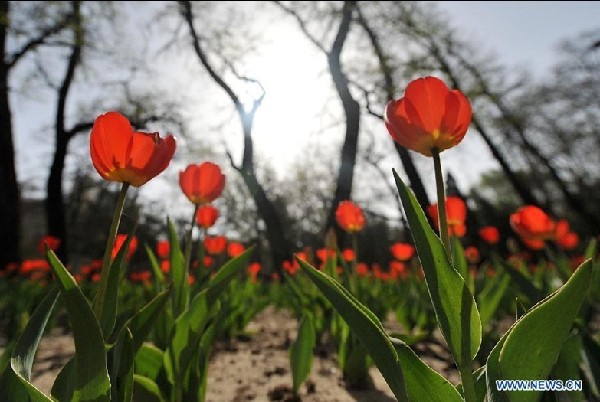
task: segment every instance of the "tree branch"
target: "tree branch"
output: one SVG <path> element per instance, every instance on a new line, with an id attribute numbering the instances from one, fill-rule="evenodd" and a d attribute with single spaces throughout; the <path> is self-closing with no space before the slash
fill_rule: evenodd
<path id="1" fill-rule="evenodd" d="M 8 57 L 7 68 L 10 69 L 24 56 L 30 51 L 34 49 L 38 46 L 44 44 L 48 38 L 56 34 L 66 27 L 73 17 L 74 16 L 70 13 L 62 18 L 54 25 L 45 28 L 37 37 L 33 38 L 26 43 L 18 50 Z"/>

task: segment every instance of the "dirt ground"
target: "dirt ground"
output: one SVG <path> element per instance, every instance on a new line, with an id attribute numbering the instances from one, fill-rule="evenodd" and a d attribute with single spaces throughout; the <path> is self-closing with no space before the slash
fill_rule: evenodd
<path id="1" fill-rule="evenodd" d="M 297 401 L 292 397 L 291 386 L 292 382 L 289 364 L 289 346 L 296 335 L 296 321 L 290 313 L 267 308 L 252 321 L 247 329 L 247 335 L 241 336 L 230 342 L 217 344 L 209 366 L 207 402 L 276 401 Z M 365 391 L 350 391 L 345 388 L 335 354 L 323 349 L 318 351 L 314 357 L 312 372 L 300 392 L 301 400 L 306 402 L 395 401 L 392 393 L 378 370 L 374 366 L 370 371 L 374 385 L 373 389 Z M 35 362 L 33 373 L 34 384 L 48 394 L 55 377 L 62 366 L 74 354 L 74 347 L 71 336 L 55 330 L 42 340 Z M 456 372 L 447 362 L 448 352 L 438 342 L 417 344 L 414 348 L 426 362 L 455 383 L 458 378 Z"/>

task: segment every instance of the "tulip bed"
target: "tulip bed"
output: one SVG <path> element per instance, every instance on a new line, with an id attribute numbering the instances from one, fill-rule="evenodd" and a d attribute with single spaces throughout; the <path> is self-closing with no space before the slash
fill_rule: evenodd
<path id="1" fill-rule="evenodd" d="M 497 247 L 502 240 L 493 225 L 479 229 L 487 249 L 463 248 L 466 208 L 462 200 L 445 196 L 440 153 L 462 141 L 470 122 L 471 106 L 462 93 L 449 90 L 441 80 L 429 77 L 413 81 L 407 88 L 404 97 L 387 105 L 386 126 L 397 143 L 433 158 L 438 202 L 428 209 L 435 231 L 409 188 L 393 173 L 414 243 L 385 244 L 391 255 L 389 267 L 361 263 L 356 236 L 366 224 L 361 207 L 348 200 L 340 203 L 336 215 L 338 225 L 352 238 L 354 247 L 340 250 L 334 236 L 329 234 L 322 248 L 299 252 L 284 263 L 280 273 L 266 274 L 253 258 L 253 246 L 207 235 L 219 212 L 209 204 L 221 194 L 226 180 L 216 163 L 190 164 L 180 175 L 178 184 L 195 209 L 183 240 L 178 237 L 178 228 L 168 221 L 165 228 L 169 241 L 145 246 L 149 270 L 128 270 L 129 258 L 138 246 L 134 233 L 118 234 L 128 187 L 139 187 L 166 169 L 175 151 L 175 139 L 134 131 L 125 117 L 113 111 L 98 117 L 92 130 L 90 146 L 93 165 L 104 179 L 122 183 L 102 260 L 67 269 L 54 253 L 59 239 L 43 238 L 44 259 L 7 267 L 0 278 L 0 305 L 8 343 L 0 365 L 0 393 L 7 401 L 204 401 L 206 396 L 208 364 L 215 342 L 242 334 L 250 321 L 267 306 L 288 310 L 298 322 L 297 333 L 288 350 L 293 392 L 297 394 L 311 371 L 314 349 L 326 342 L 335 346 L 339 367 L 349 389 L 370 387 L 369 367 L 376 365 L 398 401 L 477 401 L 600 400 L 600 341 L 598 331 L 600 308 L 600 274 L 596 239 L 579 239 L 565 220 L 556 222 L 536 206 L 524 206 L 509 217 L 523 247 L 505 256 Z M 32 385 L 32 367 L 43 333 L 56 324 L 59 306 L 64 306 L 76 347 L 76 354 L 61 370 L 48 396 Z M 454 384 L 426 364 L 414 351 L 415 344 L 441 339 L 461 382 Z M 500 391 L 496 383 L 501 380 L 546 380 L 577 381 L 582 390 Z M 192 236 L 195 225 L 201 229 L 199 239 Z M 581 256 L 570 251 L 578 247 L 585 250 Z M 394 331 L 387 329 L 390 320 L 395 322 Z"/>

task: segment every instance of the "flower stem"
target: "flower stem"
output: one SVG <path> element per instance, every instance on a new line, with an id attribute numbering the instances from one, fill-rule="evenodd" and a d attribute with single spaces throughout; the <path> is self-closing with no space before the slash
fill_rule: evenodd
<path id="1" fill-rule="evenodd" d="M 432 153 L 434 164 L 438 204 L 438 216 L 440 237 L 448 255 L 451 255 L 451 249 L 450 240 L 448 234 L 448 227 L 445 200 L 445 189 L 440 156 L 439 150 L 436 148 L 432 148 Z"/>
<path id="2" fill-rule="evenodd" d="M 94 311 L 98 320 L 100 320 L 102 315 L 104 304 L 104 299 L 108 284 L 109 268 L 110 268 L 112 251 L 114 246 L 126 197 L 126 193 L 130 185 L 131 184 L 124 182 L 121 188 L 113 214 L 107 242 L 103 257 L 99 288 L 94 300 Z"/>
<path id="3" fill-rule="evenodd" d="M 469 364 L 459 367 L 459 370 L 461 378 L 464 398 L 465 402 L 474 402 L 477 400 L 476 396 L 474 380 L 472 371 Z"/>
<path id="4" fill-rule="evenodd" d="M 184 280 L 188 280 L 191 259 L 192 247 L 192 237 L 193 229 L 195 225 L 195 220 L 199 205 L 195 204 L 194 211 L 191 221 L 189 230 L 186 239 L 184 255 L 185 259 L 185 276 Z"/>

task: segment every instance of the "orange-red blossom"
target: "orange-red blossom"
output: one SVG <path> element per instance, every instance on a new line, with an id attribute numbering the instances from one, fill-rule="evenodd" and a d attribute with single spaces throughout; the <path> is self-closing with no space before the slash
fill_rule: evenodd
<path id="1" fill-rule="evenodd" d="M 198 205 L 209 203 L 220 196 L 224 188 L 225 182 L 225 176 L 223 175 L 219 166 L 211 162 L 205 162 L 197 165 L 188 165 L 185 170 L 180 172 L 179 177 L 179 183 L 183 192 L 192 203 Z"/>
<path id="2" fill-rule="evenodd" d="M 148 133 L 135 131 L 127 118 L 116 112 L 109 112 L 96 118 L 92 130 L 90 138 L 90 152 L 93 165 L 99 174 L 106 180 L 128 183 L 135 187 L 139 187 L 163 171 L 169 164 L 174 153 L 176 144 L 173 136 L 169 135 L 163 140 L 158 133 Z"/>
<path id="3" fill-rule="evenodd" d="M 464 137 L 470 124 L 472 113 L 471 106 L 467 98 L 459 90 L 450 90 L 441 79 L 433 77 L 417 78 L 409 83 L 402 98 L 398 100 L 392 100 L 387 104 L 385 112 L 385 124 L 394 141 L 407 148 L 427 156 L 432 156 L 432 152 L 435 148 L 439 152 L 457 145 Z"/>
<path id="4" fill-rule="evenodd" d="M 514 213 L 510 215 L 510 222 L 511 226 L 529 248 L 536 250 L 541 250 L 544 246 L 544 241 L 548 240 L 553 238 L 555 233 L 555 223 L 543 210 L 538 207 L 532 205 L 528 205 L 520 208 Z"/>
<path id="5" fill-rule="evenodd" d="M 357 205 L 350 201 L 341 201 L 336 210 L 336 220 L 339 226 L 344 230 L 350 233 L 358 232 L 358 231 L 362 230 L 366 222 L 362 209 Z"/>
<path id="6" fill-rule="evenodd" d="M 199 207 L 196 216 L 196 222 L 201 228 L 207 229 L 211 227 L 215 224 L 217 219 L 218 219 L 219 215 L 218 209 L 209 204 Z"/>
<path id="7" fill-rule="evenodd" d="M 465 223 L 467 210 L 465 202 L 460 197 L 447 197 L 445 202 L 448 227 L 448 233 L 450 236 L 463 237 L 466 233 L 466 228 Z M 428 206 L 428 213 L 433 220 L 436 227 L 439 231 L 438 203 Z"/>

